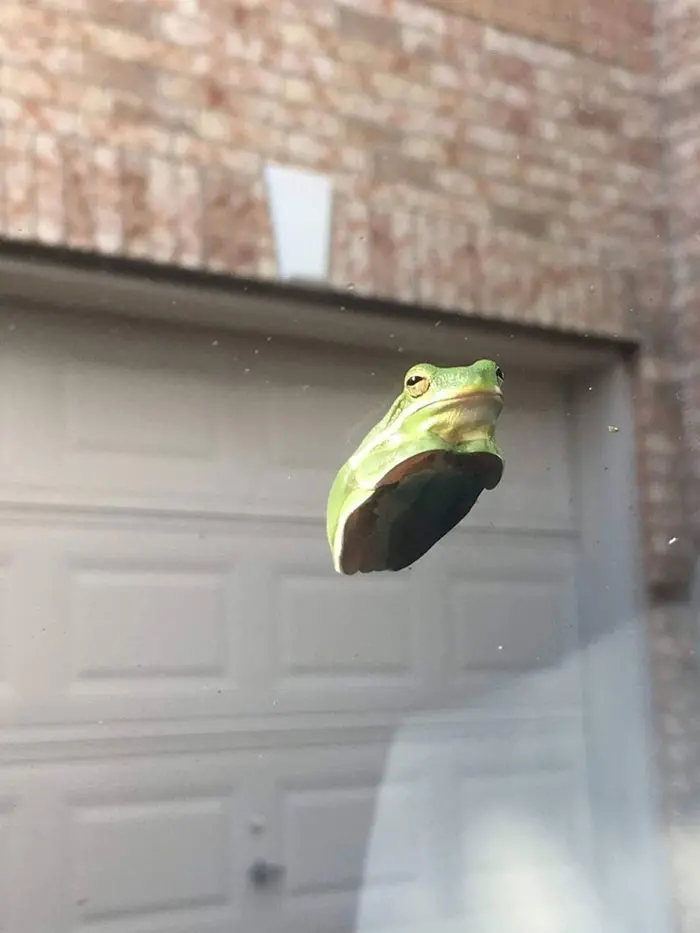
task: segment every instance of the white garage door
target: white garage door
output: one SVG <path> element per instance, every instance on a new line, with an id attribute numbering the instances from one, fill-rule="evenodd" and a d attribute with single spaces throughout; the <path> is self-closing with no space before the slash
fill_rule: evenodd
<path id="1" fill-rule="evenodd" d="M 554 859 L 536 858 L 539 886 L 561 885 L 562 852 L 590 878 L 591 845 L 576 606 L 577 528 L 565 398 L 557 385 L 508 373 L 508 404 L 498 433 L 509 458 L 502 487 L 484 499 L 470 523 L 405 574 L 346 579 L 333 574 L 323 528 L 324 501 L 335 469 L 392 396 L 402 367 L 384 371 L 368 359 L 229 335 L 26 316 L 0 319 L 0 713 L 3 731 L 0 783 L 0 929 L 16 933 L 60 933 L 81 930 L 138 933 L 349 933 L 353 930 L 464 929 L 447 924 L 468 915 L 472 930 L 525 930 L 502 920 L 498 903 L 522 881 L 510 857 L 533 836 L 507 836 L 528 820 L 545 832 Z M 595 930 L 575 903 L 566 922 L 527 930 Z M 269 866 L 256 883 L 249 870 L 260 859 Z M 402 719 L 411 736 L 390 728 Z"/>

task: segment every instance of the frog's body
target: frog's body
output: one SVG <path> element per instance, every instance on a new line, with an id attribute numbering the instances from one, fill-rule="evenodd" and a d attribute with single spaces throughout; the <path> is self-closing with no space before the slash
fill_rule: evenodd
<path id="1" fill-rule="evenodd" d="M 384 417 L 369 433 L 337 474 L 328 498 L 327 532 L 335 569 L 344 574 L 385 570 L 400 570 L 415 562 L 469 513 L 484 489 L 492 489 L 500 482 L 504 467 L 503 456 L 495 440 L 495 426 L 503 405 L 503 374 L 495 362 L 482 359 L 467 367 L 440 368 L 426 363 L 413 366 L 405 376 L 404 389 Z"/>

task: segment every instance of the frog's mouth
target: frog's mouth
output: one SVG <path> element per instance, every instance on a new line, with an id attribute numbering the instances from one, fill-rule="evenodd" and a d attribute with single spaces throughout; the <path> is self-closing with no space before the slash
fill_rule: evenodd
<path id="1" fill-rule="evenodd" d="M 461 392 L 452 392 L 426 399 L 424 403 L 414 408 L 410 415 L 420 414 L 424 415 L 432 411 L 444 411 L 451 410 L 467 412 L 472 409 L 484 409 L 487 405 L 491 412 L 499 412 L 503 405 L 503 391 L 498 387 L 491 388 L 466 390 Z"/>
<path id="2" fill-rule="evenodd" d="M 470 402 L 472 400 L 491 399 L 503 400 L 503 393 L 501 389 L 497 387 L 483 389 L 472 389 L 459 392 L 454 392 L 440 396 L 440 395 L 426 401 L 424 408 L 434 405 L 448 405 L 450 404 L 459 405 Z"/>

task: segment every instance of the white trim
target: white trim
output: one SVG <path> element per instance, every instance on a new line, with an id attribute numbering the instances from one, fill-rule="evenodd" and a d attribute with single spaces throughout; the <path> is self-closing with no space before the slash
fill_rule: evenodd
<path id="1" fill-rule="evenodd" d="M 544 332 L 510 333 L 502 320 L 490 324 L 447 311 L 437 321 L 432 317 L 421 320 L 420 315 L 390 316 L 368 305 L 341 311 L 343 298 L 328 296 L 327 301 L 304 301 L 281 288 L 274 294 L 252 294 L 232 279 L 230 289 L 200 282 L 157 281 L 142 274 L 88 269 L 36 258 L 18 258 L 0 255 L 0 306 L 61 313 L 76 312 L 92 316 L 113 315 L 235 330 L 242 332 L 317 341 L 379 352 L 401 353 L 408 360 L 412 356 L 444 365 L 463 365 L 481 358 L 496 359 L 505 368 L 535 368 L 555 375 L 613 362 L 618 355 L 615 347 L 590 346 L 576 336 L 554 340 Z"/>
<path id="2" fill-rule="evenodd" d="M 572 406 L 576 419 L 575 439 L 571 455 L 577 476 L 581 541 L 578 575 L 579 616 L 582 621 L 580 638 L 589 769 L 590 796 L 600 849 L 597 854 L 601 878 L 607 880 L 608 893 L 620 933 L 669 933 L 671 922 L 664 847 L 664 830 L 654 737 L 647 604 L 642 569 L 637 492 L 636 454 L 631 374 L 623 362 L 578 380 L 573 388 Z M 608 424 L 624 425 L 624 430 L 610 434 Z"/>

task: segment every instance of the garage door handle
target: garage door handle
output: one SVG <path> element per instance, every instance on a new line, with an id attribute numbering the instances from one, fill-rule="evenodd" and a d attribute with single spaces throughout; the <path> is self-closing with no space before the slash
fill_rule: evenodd
<path id="1" fill-rule="evenodd" d="M 268 862 L 264 860 L 256 860 L 250 867 L 248 872 L 249 878 L 254 886 L 261 887 L 276 883 L 283 875 L 285 870 L 283 865 Z"/>

